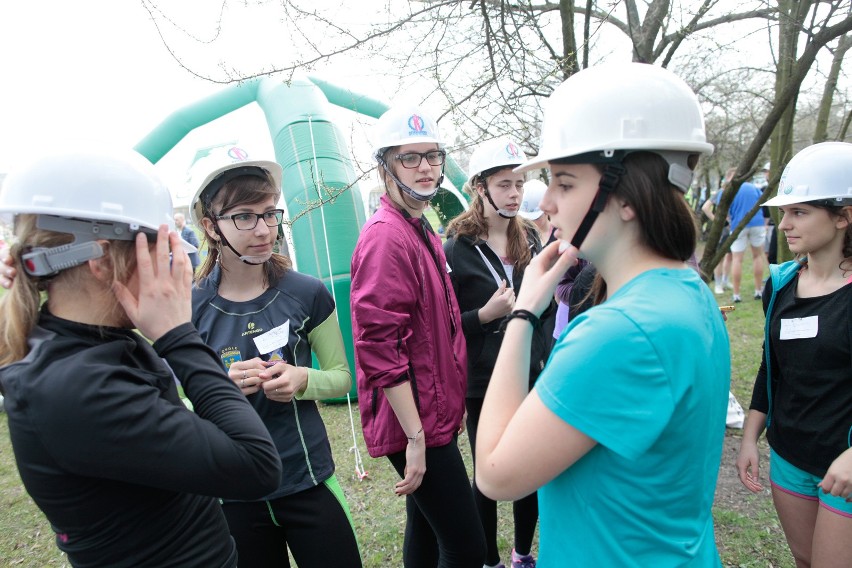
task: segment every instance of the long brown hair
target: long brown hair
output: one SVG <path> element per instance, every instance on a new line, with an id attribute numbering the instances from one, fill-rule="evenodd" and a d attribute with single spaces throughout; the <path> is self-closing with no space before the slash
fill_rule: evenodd
<path id="1" fill-rule="evenodd" d="M 486 171 L 474 177 L 469 185 L 465 186 L 466 191 L 473 197 L 468 210 L 461 213 L 450 222 L 447 228 L 447 235 L 452 236 L 462 236 L 473 238 L 489 234 L 489 224 L 484 212 L 485 203 L 482 197 L 476 189 L 479 185 L 487 189 L 488 178 L 507 168 L 500 167 Z M 508 256 L 512 259 L 515 270 L 522 272 L 531 261 L 532 255 L 527 237 L 528 233 L 534 229 L 533 224 L 519 215 L 509 219 L 507 230 Z"/>
<path id="2" fill-rule="evenodd" d="M 209 207 L 202 201 L 203 216 L 210 219 L 217 226 L 216 215 L 239 205 L 253 205 L 261 202 L 272 196 L 277 201 L 280 196 L 280 192 L 275 186 L 273 180 L 268 176 L 244 175 L 233 178 L 225 183 L 214 197 Z M 274 252 L 270 259 L 263 264 L 264 272 L 264 283 L 268 286 L 272 283 L 277 282 L 286 272 L 292 268 L 292 263 L 288 257 Z M 198 270 L 196 277 L 200 280 L 210 275 L 221 256 L 221 241 L 213 238 L 204 230 L 204 239 L 208 252 L 207 256 Z M 224 265 L 220 267 L 224 271 Z"/>
<path id="3" fill-rule="evenodd" d="M 39 229 L 36 225 L 37 215 L 25 214 L 15 217 L 15 239 L 9 251 L 17 273 L 11 288 L 0 300 L 0 366 L 11 364 L 24 358 L 28 353 L 28 338 L 37 324 L 41 305 L 47 298 L 49 289 L 55 286 L 64 286 L 79 289 L 88 269 L 85 265 L 68 268 L 49 278 L 31 277 L 23 270 L 22 255 L 35 248 L 51 248 L 68 244 L 73 241 L 73 235 Z M 112 280 L 126 283 L 136 266 L 135 245 L 133 241 L 110 241 L 106 251 L 113 270 Z M 107 314 L 118 308 L 117 304 L 93 307 L 102 310 Z"/>

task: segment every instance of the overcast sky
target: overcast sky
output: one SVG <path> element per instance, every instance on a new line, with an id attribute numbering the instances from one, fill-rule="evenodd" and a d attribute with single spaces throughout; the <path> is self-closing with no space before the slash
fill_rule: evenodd
<path id="1" fill-rule="evenodd" d="M 168 51 L 140 0 L 0 0 L 0 76 L 3 80 L 0 92 L 0 173 L 8 172 L 15 164 L 52 146 L 106 141 L 131 148 L 173 111 L 225 88 L 193 76 L 179 66 Z M 174 26 L 160 24 L 170 43 L 188 61 L 213 72 L 221 60 L 236 67 L 245 67 L 250 61 L 264 66 L 263 52 L 272 49 L 275 37 L 280 37 L 281 24 L 254 11 L 231 17 L 213 47 L 203 41 L 214 32 L 220 3 L 203 0 L 159 0 Z M 234 138 L 268 137 L 263 116 L 255 104 L 192 133 L 163 163 L 167 180 L 185 170 L 185 162 L 197 147 Z M 388 102 L 395 96 L 384 91 L 377 76 L 353 68 L 350 61 L 349 66 L 317 69 L 317 74 L 344 86 Z M 317 0 L 317 4 L 340 2 L 336 0 Z"/>

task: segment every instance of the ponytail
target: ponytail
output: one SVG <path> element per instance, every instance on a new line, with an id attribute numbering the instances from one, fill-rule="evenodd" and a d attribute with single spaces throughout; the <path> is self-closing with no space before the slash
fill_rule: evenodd
<path id="1" fill-rule="evenodd" d="M 16 220 L 15 226 L 16 240 L 9 250 L 17 273 L 11 288 L 0 300 L 0 367 L 22 360 L 28 353 L 27 341 L 38 320 L 38 316 L 46 281 L 30 277 L 23 269 L 21 258 L 25 251 L 35 247 L 53 247 L 67 244 L 73 240 L 73 236 L 36 229 L 36 215 L 19 215 Z"/>
<path id="2" fill-rule="evenodd" d="M 63 270 L 56 275 L 44 278 L 31 276 L 23 270 L 22 256 L 34 248 L 53 248 L 71 243 L 74 239 L 73 235 L 38 229 L 36 223 L 37 215 L 23 214 L 15 216 L 15 242 L 9 250 L 17 273 L 11 288 L 0 300 L 0 367 L 22 360 L 29 353 L 28 340 L 38 321 L 41 304 L 48 299 L 48 289 L 60 286 L 82 291 L 85 287 L 82 278 L 87 272 L 85 264 Z M 105 256 L 112 267 L 112 280 L 126 283 L 136 267 L 135 241 L 113 241 L 105 249 Z M 111 303 L 90 306 L 96 319 L 109 316 L 117 309 L 121 309 L 116 299 Z"/>

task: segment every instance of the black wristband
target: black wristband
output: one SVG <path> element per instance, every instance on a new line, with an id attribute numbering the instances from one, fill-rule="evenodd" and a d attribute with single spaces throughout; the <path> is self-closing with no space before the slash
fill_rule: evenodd
<path id="1" fill-rule="evenodd" d="M 518 309 L 512 311 L 504 320 L 501 325 L 501 331 L 505 331 L 506 327 L 511 320 L 517 318 L 523 319 L 531 323 L 534 329 L 541 329 L 541 323 L 540 318 L 530 311 L 523 309 Z"/>

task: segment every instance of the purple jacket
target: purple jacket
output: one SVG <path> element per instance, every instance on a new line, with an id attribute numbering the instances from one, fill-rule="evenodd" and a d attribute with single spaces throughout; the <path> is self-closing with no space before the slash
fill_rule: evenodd
<path id="1" fill-rule="evenodd" d="M 439 237 L 424 229 L 421 220 L 409 217 L 394 207 L 386 195 L 381 197 L 382 205 L 364 226 L 353 254 L 351 265 L 351 307 L 358 399 L 364 436 L 369 454 L 378 457 L 405 451 L 408 440 L 382 389 L 407 381 L 411 383 L 424 431 L 427 448 L 446 445 L 459 429 L 464 415 L 466 384 L 466 351 L 459 310 L 447 272 L 447 264 Z"/>

